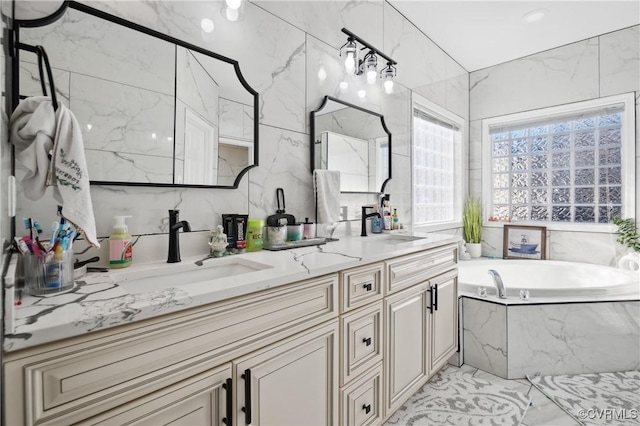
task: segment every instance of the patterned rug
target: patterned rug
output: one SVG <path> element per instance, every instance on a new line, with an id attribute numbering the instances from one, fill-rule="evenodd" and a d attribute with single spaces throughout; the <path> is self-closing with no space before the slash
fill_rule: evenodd
<path id="1" fill-rule="evenodd" d="M 520 424 L 529 406 L 530 399 L 522 393 L 494 385 L 483 379 L 474 377 L 472 373 L 448 366 L 435 375 L 432 379 L 408 400 L 388 421 L 385 425 L 454 426 L 516 426 Z"/>
<path id="2" fill-rule="evenodd" d="M 586 426 L 599 425 L 618 425 L 623 426 L 640 425 L 640 371 L 635 371 L 626 372 L 527 377 L 531 383 L 581 424 Z"/>

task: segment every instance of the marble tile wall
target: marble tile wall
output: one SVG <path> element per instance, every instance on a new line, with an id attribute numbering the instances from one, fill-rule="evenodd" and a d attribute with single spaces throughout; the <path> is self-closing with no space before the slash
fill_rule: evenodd
<path id="1" fill-rule="evenodd" d="M 640 132 L 638 108 L 640 96 L 640 26 L 635 26 L 473 72 L 470 80 L 469 193 L 476 196 L 482 196 L 482 157 L 481 140 L 482 120 L 486 118 L 635 91 L 636 99 L 636 200 L 640 199 Z M 615 242 L 615 236 L 606 233 L 551 231 L 549 233 L 549 259 L 577 261 L 615 266 L 616 260 L 625 248 Z M 483 255 L 502 257 L 502 228 L 485 228 L 483 238 L 484 244 Z M 640 217 L 640 203 L 636 202 L 635 213 L 636 219 Z"/>
<path id="2" fill-rule="evenodd" d="M 411 220 L 411 183 L 410 108 L 412 90 L 463 117 L 469 116 L 468 73 L 389 4 L 381 1 L 250 1 L 245 4 L 242 19 L 237 22 L 228 22 L 222 15 L 223 0 L 209 2 L 191 1 L 174 2 L 162 1 L 138 2 L 104 1 L 90 4 L 112 14 L 237 60 L 246 80 L 260 95 L 259 115 L 260 131 L 260 166 L 252 169 L 244 176 L 237 190 L 209 189 L 181 189 L 95 186 L 91 188 L 98 233 L 103 237 L 110 233 L 114 214 L 130 214 L 129 229 L 135 234 L 166 233 L 168 209 L 180 208 L 182 218 L 190 222 L 193 230 L 208 230 L 220 222 L 220 214 L 232 212 L 247 213 L 252 217 L 263 218 L 276 211 L 275 189 L 280 186 L 286 191 L 286 211 L 301 219 L 314 216 L 314 199 L 309 160 L 309 112 L 317 108 L 325 95 L 331 95 L 385 115 L 385 121 L 393 135 L 393 177 L 385 191 L 391 193 L 391 205 L 397 209 L 401 222 L 409 224 Z M 360 78 L 346 75 L 337 50 L 346 40 L 341 27 L 348 28 L 398 61 L 398 75 L 393 94 L 387 95 L 376 86 L 367 86 Z M 53 220 L 54 203 L 49 195 L 37 203 L 28 202 L 18 190 L 19 216 L 33 214 L 43 223 Z M 216 28 L 212 34 L 202 34 L 199 23 L 204 16 L 212 19 Z M 344 205 L 358 206 L 366 200 L 345 200 Z M 82 49 L 86 34 L 78 34 L 78 49 Z M 361 87 L 368 91 L 363 101 L 356 94 Z M 347 91 L 340 89 L 339 84 L 345 77 L 349 84 Z M 65 53 L 52 50 L 50 56 L 64 58 Z M 23 16 L 28 13 L 38 16 L 34 10 L 20 10 Z M 347 232 L 347 224 L 342 224 L 337 232 Z M 47 30 L 47 37 L 56 37 L 55 31 Z M 327 78 L 318 78 L 321 67 Z M 99 34 L 92 30 L 89 37 Z"/>

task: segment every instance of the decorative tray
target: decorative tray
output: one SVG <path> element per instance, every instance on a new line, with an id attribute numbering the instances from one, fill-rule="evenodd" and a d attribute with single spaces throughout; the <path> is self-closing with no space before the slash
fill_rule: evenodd
<path id="1" fill-rule="evenodd" d="M 273 251 L 285 250 L 310 246 L 321 245 L 328 243 L 326 242 L 339 241 L 335 238 L 323 238 L 318 238 L 308 239 L 296 241 L 287 241 L 283 243 L 277 244 L 272 244 L 266 241 L 263 246 L 263 249 Z"/>

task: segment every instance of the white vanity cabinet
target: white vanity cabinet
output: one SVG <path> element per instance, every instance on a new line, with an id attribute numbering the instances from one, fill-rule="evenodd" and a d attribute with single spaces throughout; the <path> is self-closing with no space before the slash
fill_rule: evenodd
<path id="1" fill-rule="evenodd" d="M 382 404 L 382 365 L 384 350 L 383 318 L 384 272 L 384 262 L 378 262 L 340 272 L 340 345 L 340 424 L 356 426 L 375 425 L 380 424 L 384 417 L 384 408 Z"/>
<path id="2" fill-rule="evenodd" d="M 6 425 L 58 425 L 65 424 L 102 425 L 124 424 L 141 425 L 320 425 L 379 426 L 438 370 L 457 349 L 457 244 L 443 244 L 439 246 L 346 269 L 334 273 L 192 308 L 4 354 L 4 414 Z"/>
<path id="3" fill-rule="evenodd" d="M 159 317 L 5 355 L 5 409 L 6 423 L 12 425 L 56 425 L 77 423 L 96 417 L 98 423 L 110 415 L 141 417 L 137 414 L 155 410 L 153 403 L 172 413 L 182 412 L 188 406 L 194 409 L 192 416 L 206 415 L 210 423 L 217 424 L 228 412 L 220 408 L 221 386 L 230 378 L 237 393 L 239 379 L 234 371 L 219 375 L 219 368 L 229 362 L 236 363 L 249 354 L 293 336 L 303 336 L 315 327 L 327 323 L 337 324 L 337 273 L 209 305 Z M 312 366 L 330 377 L 337 373 L 336 363 L 328 361 Z M 305 395 L 315 397 L 330 385 L 333 390 L 338 379 L 331 378 L 329 382 L 315 383 L 313 392 Z M 289 347 L 288 352 L 295 358 L 296 348 Z M 323 343 L 335 353 L 334 343 Z M 306 358 L 306 367 L 318 358 Z M 286 374 L 270 376 L 285 379 L 289 378 Z M 183 399 L 180 392 L 190 394 L 189 398 Z M 299 340 L 300 345 L 306 345 L 305 340 Z M 278 365 L 274 361 L 267 366 Z"/>
<path id="4" fill-rule="evenodd" d="M 320 426 L 337 424 L 337 341 L 337 320 L 328 324 L 250 354 L 234 362 L 234 371 L 236 379 L 236 394 L 237 398 L 236 425 L 241 425 Z"/>
<path id="5" fill-rule="evenodd" d="M 457 245 L 450 245 L 429 250 L 393 259 L 386 262 L 387 280 L 387 295 L 385 299 L 385 331 L 386 335 L 385 360 L 385 389 L 386 393 L 385 406 L 387 414 L 394 412 L 439 369 L 446 364 L 448 359 L 457 349 Z"/>

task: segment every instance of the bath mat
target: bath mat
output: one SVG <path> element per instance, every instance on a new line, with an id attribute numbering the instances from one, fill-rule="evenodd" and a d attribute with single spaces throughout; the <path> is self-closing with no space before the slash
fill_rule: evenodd
<path id="1" fill-rule="evenodd" d="M 409 399 L 388 421 L 385 425 L 446 426 L 516 426 L 520 424 L 529 406 L 530 400 L 525 394 L 492 384 L 484 379 L 474 377 L 471 372 L 459 370 L 454 367 L 448 366 L 438 373 L 424 386 Z"/>
<path id="2" fill-rule="evenodd" d="M 640 371 L 631 371 L 627 372 L 578 374 L 574 375 L 541 376 L 527 377 L 532 384 L 581 424 L 587 426 L 603 425 L 626 426 L 640 425 Z"/>

